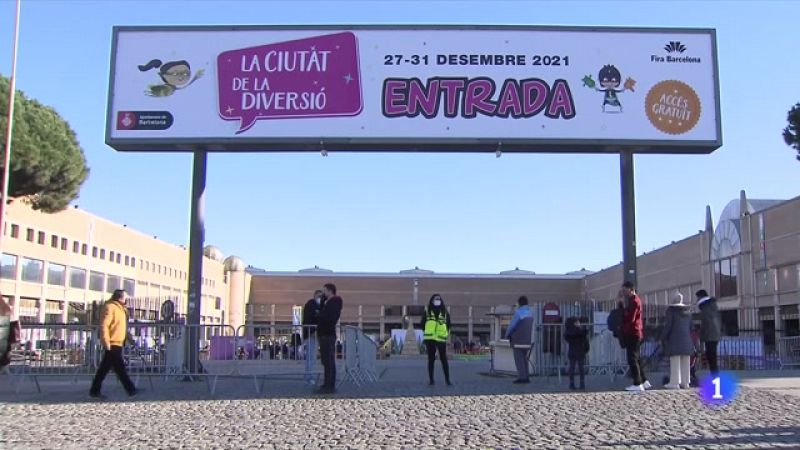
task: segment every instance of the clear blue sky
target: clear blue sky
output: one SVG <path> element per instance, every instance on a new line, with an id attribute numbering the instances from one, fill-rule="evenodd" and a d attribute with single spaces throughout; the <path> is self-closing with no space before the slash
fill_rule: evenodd
<path id="1" fill-rule="evenodd" d="M 635 157 L 638 252 L 650 251 L 703 229 L 705 206 L 710 204 L 715 221 L 727 203 L 745 189 L 750 198 L 788 199 L 799 195 L 800 164 L 780 137 L 789 107 L 800 100 L 800 58 L 796 57 L 800 1 L 633 2 L 439 1 L 411 2 L 365 1 L 135 1 L 23 0 L 17 88 L 53 107 L 74 127 L 92 171 L 76 203 L 91 212 L 174 243 L 187 244 L 191 158 L 188 154 L 119 153 L 103 144 L 111 32 L 113 25 L 226 24 L 296 24 L 419 23 L 709 27 L 717 29 L 724 146 L 711 155 Z M 542 273 L 562 273 L 584 267 L 595 271 L 621 261 L 619 158 L 613 155 L 506 154 L 497 160 L 493 154 L 330 154 L 210 154 L 206 202 L 206 242 L 255 266 L 275 270 L 296 270 L 316 265 L 339 271 L 397 271 L 417 266 L 441 272 L 493 273 L 518 267 Z M 14 1 L 0 0 L 0 74 L 10 74 Z"/>

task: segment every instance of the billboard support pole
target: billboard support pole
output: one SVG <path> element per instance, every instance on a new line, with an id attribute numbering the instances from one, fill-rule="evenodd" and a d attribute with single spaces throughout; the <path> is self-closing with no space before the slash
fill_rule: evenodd
<path id="1" fill-rule="evenodd" d="M 620 150 L 621 205 L 622 227 L 623 261 L 623 281 L 631 281 L 636 287 L 637 279 L 635 209 L 634 174 L 634 159 L 632 150 Z"/>
<path id="2" fill-rule="evenodd" d="M 204 237 L 204 197 L 206 185 L 206 174 L 207 152 L 203 150 L 196 150 L 193 154 L 193 164 L 191 202 L 188 288 L 187 325 L 199 325 L 201 313 L 203 253 Z M 190 375 L 199 373 L 199 344 L 200 338 L 199 327 L 195 326 L 187 329 L 185 360 L 185 367 Z"/>

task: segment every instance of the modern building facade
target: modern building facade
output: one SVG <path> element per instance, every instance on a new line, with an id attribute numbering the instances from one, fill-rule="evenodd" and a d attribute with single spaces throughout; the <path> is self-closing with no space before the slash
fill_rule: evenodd
<path id="1" fill-rule="evenodd" d="M 409 317 L 415 321 L 433 293 L 442 295 L 452 314 L 454 334 L 462 340 L 489 340 L 492 309 L 514 305 L 519 295 L 527 295 L 544 322 L 543 304 L 551 303 L 559 306 L 562 318 L 572 315 L 591 317 L 592 311 L 612 308 L 624 275 L 620 264 L 595 272 L 583 270 L 566 274 L 542 274 L 516 269 L 496 274 L 444 274 L 416 268 L 395 273 L 339 273 L 316 267 L 295 272 L 269 272 L 248 267 L 236 256 L 225 258 L 218 248 L 206 246 L 203 271 L 202 323 L 258 326 L 287 325 L 298 319 L 296 311 L 325 283 L 336 283 L 345 301 L 341 322 L 360 326 L 373 335 L 387 338 L 392 329 L 405 328 Z M 36 212 L 18 201 L 8 207 L 0 264 L 0 288 L 4 297 L 14 304 L 22 322 L 59 323 L 83 321 L 88 304 L 105 300 L 115 288 L 125 288 L 133 298 L 131 312 L 136 320 L 160 320 L 159 310 L 165 299 L 175 301 L 178 314 L 185 317 L 187 300 L 188 250 L 72 207 L 53 215 Z M 732 335 L 755 330 L 763 334 L 765 345 L 772 345 L 776 337 L 800 335 L 800 197 L 785 201 L 748 199 L 743 191 L 738 200 L 731 201 L 720 215 L 716 227 L 707 207 L 705 225 L 698 233 L 637 257 L 638 289 L 645 304 L 647 323 L 657 325 L 675 289 L 692 300 L 695 291 L 702 288 L 719 298 L 725 332 Z"/>
<path id="2" fill-rule="evenodd" d="M 680 291 L 686 299 L 693 299 L 696 290 L 705 289 L 718 298 L 726 334 L 735 335 L 745 331 L 763 333 L 765 345 L 773 345 L 776 337 L 800 334 L 798 319 L 800 264 L 800 197 L 786 201 L 770 200 L 749 200 L 742 191 L 740 198 L 729 203 L 714 226 L 709 207 L 706 211 L 705 227 L 697 233 L 637 258 L 639 292 L 644 302 L 647 321 L 651 325 L 658 325 L 674 291 Z M 561 316 L 576 315 L 590 316 L 589 310 L 607 310 L 613 306 L 623 279 L 623 265 L 619 264 L 596 272 L 580 271 L 562 275 L 541 275 L 519 269 L 497 274 L 442 274 L 416 269 L 395 273 L 337 273 L 317 268 L 302 270 L 296 273 L 253 271 L 247 318 L 248 322 L 258 325 L 291 323 L 292 306 L 300 306 L 326 282 L 336 283 L 345 300 L 342 322 L 362 325 L 367 332 L 384 337 L 391 329 L 403 327 L 403 317 L 419 312 L 419 305 L 425 305 L 432 293 L 440 293 L 451 310 L 455 334 L 466 339 L 485 340 L 489 333 L 489 313 L 494 307 L 514 305 L 518 295 L 526 295 L 534 304 L 555 303 L 562 309 Z"/>
<path id="3" fill-rule="evenodd" d="M 7 207 L 0 263 L 0 292 L 15 308 L 15 312 L 23 323 L 85 323 L 88 308 L 92 303 L 105 301 L 115 289 L 124 288 L 130 297 L 128 306 L 133 320 L 150 321 L 160 320 L 161 305 L 168 299 L 175 303 L 176 320 L 184 320 L 187 312 L 188 252 L 186 248 L 166 242 L 74 207 L 51 215 L 35 211 L 21 201 L 15 201 Z M 207 247 L 204 253 L 201 310 L 201 324 L 243 324 L 243 306 L 248 295 L 249 277 L 241 260 L 235 257 L 224 259 L 221 252 L 213 247 Z"/>
<path id="4" fill-rule="evenodd" d="M 518 297 L 524 294 L 534 303 L 554 302 L 572 306 L 582 295 L 584 273 L 561 275 L 539 275 L 518 269 L 494 275 L 480 274 L 439 274 L 417 268 L 396 273 L 338 273 L 316 267 L 295 273 L 251 271 L 252 281 L 247 319 L 249 323 L 260 326 L 291 324 L 293 307 L 301 306 L 326 283 L 334 283 L 344 299 L 341 323 L 361 326 L 367 333 L 383 338 L 393 329 L 406 329 L 406 317 L 418 321 L 423 309 L 433 294 L 440 293 L 451 314 L 454 334 L 466 340 L 485 340 L 489 338 L 491 319 L 488 315 L 496 305 L 514 305 Z"/>
<path id="5" fill-rule="evenodd" d="M 800 335 L 798 317 L 800 265 L 800 196 L 787 201 L 765 200 L 748 200 L 743 190 L 738 200 L 731 201 L 723 211 L 717 224 L 713 226 L 710 210 L 706 210 L 706 226 L 699 233 L 637 258 L 639 275 L 639 293 L 647 306 L 666 306 L 673 290 L 678 290 L 687 298 L 693 299 L 697 289 L 703 288 L 718 298 L 725 332 L 731 335 L 756 331 L 763 333 L 765 345 L 772 346 L 777 337 Z M 590 298 L 605 299 L 613 298 L 622 276 L 622 267 L 617 265 L 586 277 L 585 295 Z M 659 308 L 651 308 L 649 321 L 657 321 Z"/>

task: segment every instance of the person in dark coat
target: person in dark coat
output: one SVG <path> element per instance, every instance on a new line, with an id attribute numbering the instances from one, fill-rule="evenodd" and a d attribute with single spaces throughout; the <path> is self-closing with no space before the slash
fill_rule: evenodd
<path id="1" fill-rule="evenodd" d="M 675 292 L 672 298 L 674 303 L 667 308 L 665 323 L 661 336 L 664 355 L 670 357 L 670 382 L 663 387 L 667 389 L 689 388 L 690 382 L 690 358 L 694 351 L 694 347 L 691 335 L 691 317 L 689 306 L 683 303 L 683 294 Z"/>
<path id="2" fill-rule="evenodd" d="M 303 308 L 302 323 L 303 340 L 305 343 L 305 381 L 310 385 L 315 384 L 313 373 L 315 370 L 318 344 L 316 330 L 317 320 L 317 316 L 321 307 L 323 292 L 320 290 L 316 290 L 312 298 L 307 301 Z"/>
<path id="3" fill-rule="evenodd" d="M 336 373 L 336 345 L 337 341 L 336 337 L 337 325 L 339 321 L 343 305 L 343 301 L 341 297 L 337 295 L 337 290 L 335 284 L 329 283 L 324 285 L 324 296 L 321 309 L 317 315 L 317 333 L 319 342 L 321 361 L 324 368 L 324 382 L 317 393 L 326 394 L 335 393 Z"/>
<path id="4" fill-rule="evenodd" d="M 721 337 L 721 319 L 716 299 L 708 295 L 706 291 L 702 289 L 696 292 L 697 302 L 698 307 L 701 313 L 701 320 L 700 339 L 704 344 L 705 350 L 705 354 L 712 377 L 716 377 L 719 372 L 718 368 L 717 351 L 718 343 Z"/>
<path id="5" fill-rule="evenodd" d="M 580 324 L 579 318 L 571 317 L 567 319 L 565 327 L 564 338 L 568 345 L 569 373 L 570 389 L 575 391 L 574 376 L 576 365 L 578 366 L 579 374 L 579 385 L 581 390 L 585 390 L 584 373 L 585 363 L 585 359 L 589 349 L 588 331 Z"/>

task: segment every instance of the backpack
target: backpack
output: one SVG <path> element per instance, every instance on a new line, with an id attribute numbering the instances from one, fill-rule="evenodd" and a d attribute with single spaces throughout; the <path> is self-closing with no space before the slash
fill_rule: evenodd
<path id="1" fill-rule="evenodd" d="M 612 331 L 614 337 L 620 338 L 621 332 L 621 328 L 623 319 L 624 311 L 622 308 L 616 308 L 611 311 L 607 319 L 607 326 L 610 331 Z"/>

